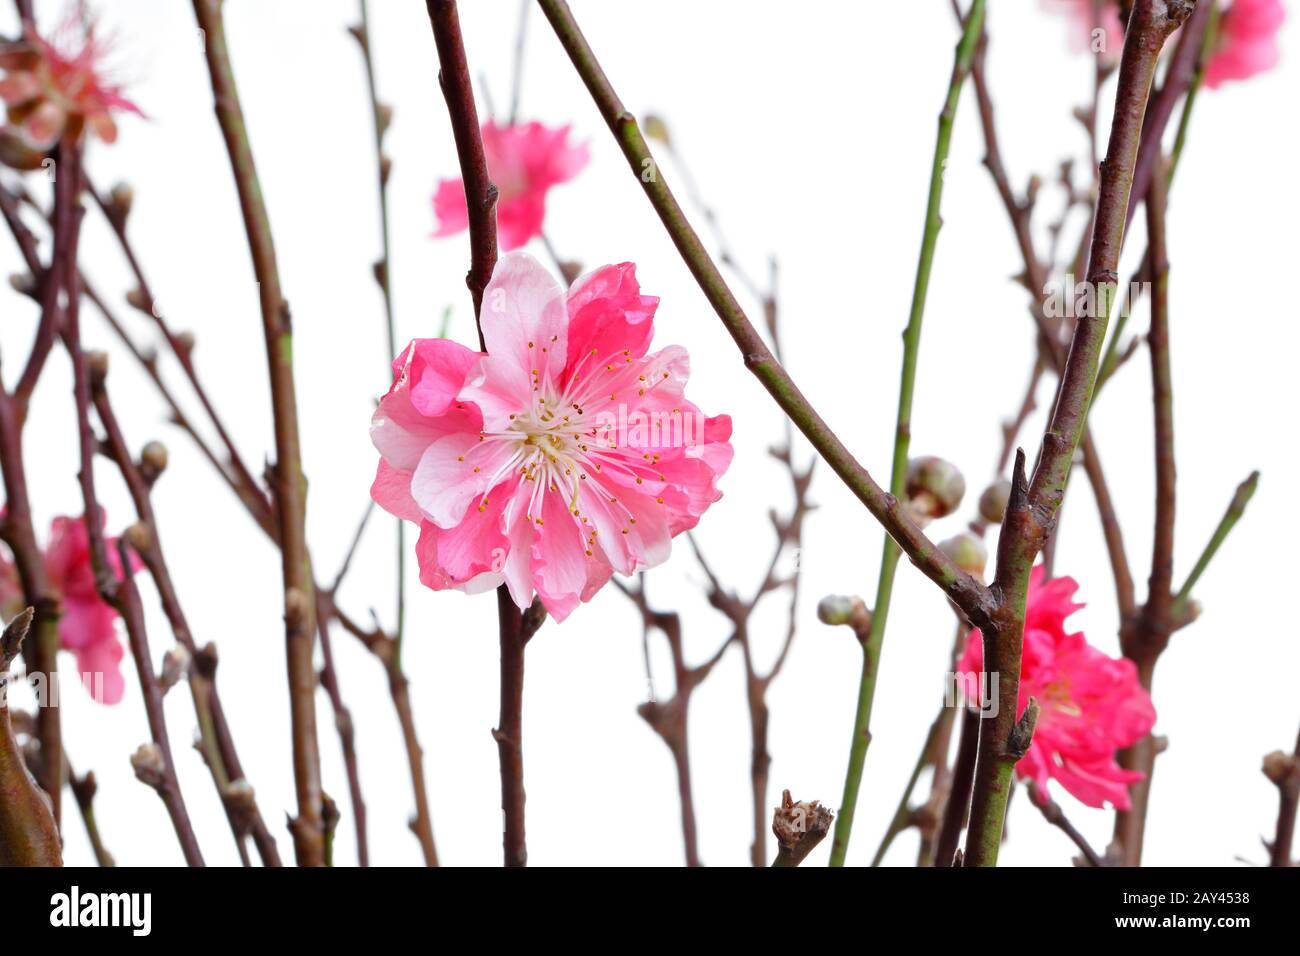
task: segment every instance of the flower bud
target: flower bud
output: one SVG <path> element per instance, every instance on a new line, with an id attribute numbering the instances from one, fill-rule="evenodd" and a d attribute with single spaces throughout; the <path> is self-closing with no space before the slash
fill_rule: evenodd
<path id="1" fill-rule="evenodd" d="M 193 332 L 187 330 L 176 333 L 175 338 L 177 346 L 182 353 L 187 355 L 194 349 L 196 342 L 195 336 Z"/>
<path id="2" fill-rule="evenodd" d="M 178 683 L 185 675 L 188 669 L 191 657 L 183 645 L 179 645 L 165 652 L 159 681 L 161 689 L 165 693 Z"/>
<path id="3" fill-rule="evenodd" d="M 166 446 L 158 441 L 150 441 L 142 449 L 140 459 L 140 468 L 147 482 L 152 484 L 168 465 L 168 451 Z"/>
<path id="4" fill-rule="evenodd" d="M 154 536 L 148 525 L 142 522 L 137 522 L 128 527 L 122 534 L 122 539 L 135 551 L 139 554 L 144 554 L 152 548 L 154 541 Z"/>
<path id="5" fill-rule="evenodd" d="M 870 628 L 872 615 L 862 598 L 855 596 L 828 595 L 820 601 L 817 608 L 817 614 L 820 622 L 830 625 L 846 625 L 851 627 L 860 635 L 865 635 Z"/>
<path id="6" fill-rule="evenodd" d="M 660 142 L 667 146 L 671 147 L 671 140 L 668 127 L 663 118 L 655 114 L 648 114 L 644 117 L 643 130 L 646 137 Z"/>
<path id="7" fill-rule="evenodd" d="M 141 782 L 156 789 L 162 786 L 165 778 L 165 765 L 162 753 L 157 744 L 151 742 L 141 745 L 131 757 L 130 761 L 136 776 Z"/>
<path id="8" fill-rule="evenodd" d="M 130 185 L 124 182 L 120 182 L 112 187 L 107 205 L 107 212 L 113 224 L 119 228 L 123 228 L 132 208 L 134 197 L 134 190 Z"/>
<path id="9" fill-rule="evenodd" d="M 1279 750 L 1271 752 L 1265 756 L 1262 769 L 1265 776 L 1276 785 L 1280 787 L 1285 786 L 1293 775 L 1300 771 L 1300 767 L 1295 756 Z"/>
<path id="10" fill-rule="evenodd" d="M 92 350 L 83 353 L 85 364 L 93 384 L 102 383 L 108 374 L 109 362 L 108 354 L 102 351 Z"/>
<path id="11" fill-rule="evenodd" d="M 979 513 L 984 520 L 991 524 L 999 524 L 1003 521 L 1011 492 L 1011 483 L 1007 480 L 1000 480 L 989 485 L 982 494 L 979 501 Z"/>
<path id="12" fill-rule="evenodd" d="M 39 285 L 35 277 L 29 272 L 25 273 L 14 273 L 10 275 L 9 282 L 12 288 L 19 293 L 34 298 L 38 297 Z"/>
<path id="13" fill-rule="evenodd" d="M 978 537 L 968 532 L 964 532 L 942 541 L 938 547 L 963 571 L 982 581 L 987 567 L 988 553 L 983 541 Z"/>
<path id="14" fill-rule="evenodd" d="M 959 470 L 952 464 L 938 457 L 928 456 L 910 460 L 906 480 L 906 495 L 908 507 L 919 521 L 943 517 L 953 513 L 960 504 L 965 492 L 965 479 Z"/>
<path id="15" fill-rule="evenodd" d="M 147 295 L 143 289 L 137 287 L 128 291 L 126 295 L 126 302 L 134 308 L 147 314 L 152 314 L 152 305 Z"/>

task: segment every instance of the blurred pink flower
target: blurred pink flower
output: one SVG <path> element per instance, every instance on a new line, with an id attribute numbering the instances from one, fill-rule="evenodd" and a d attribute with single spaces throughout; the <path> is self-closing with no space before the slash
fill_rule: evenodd
<path id="1" fill-rule="evenodd" d="M 1120 810 L 1131 806 L 1127 786 L 1144 775 L 1120 768 L 1115 759 L 1116 751 L 1140 740 L 1153 727 L 1156 715 L 1148 692 L 1140 686 L 1133 661 L 1112 658 L 1089 645 L 1083 633 L 1066 633 L 1064 621 L 1081 606 L 1071 600 L 1079 585 L 1069 576 L 1045 581 L 1042 565 L 1033 568 L 1028 595 L 1018 712 L 1022 713 L 1030 696 L 1036 697 L 1041 709 L 1030 749 L 1015 769 L 1018 777 L 1032 779 L 1046 794 L 1048 779 L 1056 779 L 1066 790 L 1089 807 L 1101 808 L 1108 802 Z M 980 630 L 974 629 L 957 670 L 972 701 L 978 700 L 983 657 Z"/>
<path id="2" fill-rule="evenodd" d="M 58 517 L 53 520 L 45 558 L 49 583 L 61 599 L 62 612 L 59 622 L 60 646 L 74 653 L 84 685 L 100 703 L 110 704 L 120 703 L 124 692 L 124 682 L 118 666 L 124 654 L 115 626 L 117 611 L 101 600 L 96 587 L 86 526 L 82 518 Z M 117 538 L 107 538 L 106 542 L 110 567 L 119 579 L 124 576 L 117 550 Z M 133 574 L 138 566 L 133 559 L 128 571 Z"/>
<path id="3" fill-rule="evenodd" d="M 118 131 L 111 113 L 122 110 L 143 115 L 136 105 L 121 95 L 121 87 L 108 78 L 105 63 L 108 46 L 96 36 L 96 26 L 80 4 L 72 9 L 49 40 L 33 34 L 18 42 L 0 45 L 0 68 L 6 72 L 0 83 L 0 96 L 8 107 L 8 121 L 19 128 L 31 147 L 49 149 L 65 134 L 75 140 L 86 126 L 105 143 L 113 143 Z"/>
<path id="4" fill-rule="evenodd" d="M 505 583 L 516 605 L 526 609 L 535 592 L 558 621 L 596 593 L 615 571 L 627 575 L 663 562 L 670 554 L 672 537 L 695 526 L 707 507 L 722 496 L 715 485 L 732 460 L 730 417 L 706 417 L 682 395 L 689 373 L 688 353 L 676 345 L 648 354 L 658 299 L 641 294 L 632 263 L 604 267 L 577 280 L 567 293 L 532 257 L 518 251 L 501 257 L 483 299 L 482 326 L 488 354 L 477 353 L 446 339 L 416 339 L 393 363 L 395 381 L 373 417 L 370 435 L 381 456 L 371 497 L 389 512 L 421 525 L 417 554 L 422 582 L 431 588 L 479 593 Z"/>
<path id="5" fill-rule="evenodd" d="M 1236 0 L 1220 17 L 1214 48 L 1206 65 L 1204 84 L 1210 88 L 1217 88 L 1226 81 L 1247 79 L 1274 66 L 1279 58 L 1277 34 L 1285 16 L 1282 0 Z"/>
<path id="6" fill-rule="evenodd" d="M 1122 53 L 1124 29 L 1117 0 L 1101 0 L 1099 8 L 1094 10 L 1093 0 L 1041 0 L 1042 6 L 1049 11 L 1067 15 L 1071 19 L 1070 40 L 1072 49 L 1076 52 L 1091 52 L 1101 56 L 1106 62 L 1117 63 Z"/>
<path id="7" fill-rule="evenodd" d="M 498 190 L 496 211 L 499 246 L 503 251 L 518 248 L 542 232 L 546 194 L 551 187 L 569 181 L 581 171 L 588 161 L 588 147 L 568 145 L 570 127 L 550 128 L 536 122 L 501 127 L 489 120 L 481 129 L 486 161 L 490 177 Z M 463 181 L 458 178 L 441 180 L 433 200 L 438 226 L 434 236 L 452 235 L 467 228 L 468 220 Z"/>

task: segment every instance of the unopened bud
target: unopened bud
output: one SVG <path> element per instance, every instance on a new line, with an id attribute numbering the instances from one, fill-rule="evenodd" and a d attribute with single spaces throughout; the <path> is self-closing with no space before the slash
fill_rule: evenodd
<path id="1" fill-rule="evenodd" d="M 870 628 L 872 619 L 872 614 L 861 597 L 855 596 L 830 595 L 823 598 L 817 606 L 817 615 L 821 622 L 830 625 L 846 625 L 851 627 L 860 635 L 865 635 Z"/>
<path id="2" fill-rule="evenodd" d="M 307 617 L 309 609 L 307 596 L 302 590 L 296 587 L 289 587 L 285 593 L 285 620 L 291 630 L 301 629 Z"/>
<path id="3" fill-rule="evenodd" d="M 196 342 L 194 333 L 187 330 L 175 334 L 175 339 L 176 345 L 181 352 L 188 355 L 194 349 Z"/>
<path id="4" fill-rule="evenodd" d="M 143 522 L 136 522 L 127 528 L 122 535 L 123 540 L 137 553 L 143 555 L 150 551 L 154 543 L 154 536 L 149 526 Z"/>
<path id="5" fill-rule="evenodd" d="M 29 272 L 27 273 L 14 273 L 9 276 L 9 282 L 12 288 L 21 294 L 34 298 L 38 295 L 38 284 L 35 277 Z"/>
<path id="6" fill-rule="evenodd" d="M 970 532 L 964 532 L 942 541 L 938 547 L 963 571 L 982 581 L 986 570 L 988 559 L 988 552 L 982 540 Z"/>
<path id="7" fill-rule="evenodd" d="M 137 287 L 128 291 L 126 295 L 126 302 L 134 308 L 140 311 L 148 314 L 152 314 L 152 304 L 149 298 L 143 289 Z"/>
<path id="8" fill-rule="evenodd" d="M 1265 776 L 1276 785 L 1280 787 L 1286 786 L 1290 780 L 1300 769 L 1297 759 L 1294 755 L 1278 750 L 1270 753 L 1264 757 L 1262 770 Z"/>
<path id="9" fill-rule="evenodd" d="M 112 188 L 107 206 L 109 214 L 115 225 L 124 226 L 127 218 L 132 208 L 134 197 L 134 190 L 130 185 L 121 181 Z"/>
<path id="10" fill-rule="evenodd" d="M 955 511 L 960 504 L 965 492 L 965 480 L 961 472 L 952 464 L 938 457 L 929 456 L 912 459 L 909 464 L 906 481 L 906 495 L 909 509 L 920 521 L 944 517 Z"/>
<path id="11" fill-rule="evenodd" d="M 86 368 L 93 383 L 97 384 L 102 383 L 108 374 L 109 364 L 109 358 L 106 352 L 95 350 L 83 352 Z"/>
<path id="12" fill-rule="evenodd" d="M 159 682 L 161 689 L 165 693 L 178 683 L 186 674 L 192 657 L 183 645 L 179 645 L 165 652 Z"/>
<path id="13" fill-rule="evenodd" d="M 989 485 L 982 494 L 979 501 L 979 513 L 984 520 L 991 524 L 1000 524 L 1004 519 L 1012 488 L 1010 481 L 1006 480 L 1000 480 Z"/>
<path id="14" fill-rule="evenodd" d="M 393 110 L 392 106 L 386 103 L 376 103 L 376 120 L 381 137 L 387 130 L 391 124 L 393 116 Z"/>
<path id="15" fill-rule="evenodd" d="M 166 446 L 158 441 L 150 441 L 142 448 L 140 459 L 140 468 L 146 480 L 151 484 L 166 468 L 168 464 L 168 451 Z"/>
<path id="16" fill-rule="evenodd" d="M 655 114 L 648 114 L 644 117 L 643 130 L 646 137 L 662 143 L 667 146 L 672 147 L 669 129 L 663 118 Z"/>
<path id="17" fill-rule="evenodd" d="M 131 757 L 130 761 L 136 776 L 141 782 L 156 789 L 162 786 L 165 778 L 165 764 L 161 750 L 157 744 L 150 742 L 140 746 Z"/>

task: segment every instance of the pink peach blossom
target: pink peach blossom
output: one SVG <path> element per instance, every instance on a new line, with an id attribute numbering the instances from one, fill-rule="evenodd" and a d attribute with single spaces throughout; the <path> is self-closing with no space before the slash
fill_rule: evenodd
<path id="1" fill-rule="evenodd" d="M 0 68 L 6 72 L 0 83 L 0 96 L 8 107 L 8 121 L 19 128 L 31 147 L 49 149 L 64 135 L 77 139 L 86 126 L 105 143 L 113 143 L 118 131 L 112 114 L 120 110 L 143 115 L 136 105 L 122 96 L 121 87 L 108 78 L 105 63 L 108 47 L 96 34 L 96 25 L 80 6 L 73 8 L 49 40 L 33 33 L 18 42 L 0 45 Z"/>
<path id="2" fill-rule="evenodd" d="M 1213 50 L 1206 65 L 1204 84 L 1210 88 L 1217 88 L 1226 81 L 1247 79 L 1274 66 L 1279 58 L 1277 35 L 1285 16 L 1282 0 L 1236 0 L 1220 17 Z"/>
<path id="3" fill-rule="evenodd" d="M 393 362 L 394 382 L 372 419 L 371 437 L 381 456 L 371 496 L 386 510 L 421 526 L 416 549 L 422 583 L 435 590 L 454 588 L 473 594 L 506 584 L 516 605 L 527 608 L 536 592 L 551 615 L 560 621 L 603 586 L 614 571 L 627 575 L 663 562 L 670 554 L 672 537 L 695 526 L 707 507 L 721 497 L 716 484 L 732 460 L 730 417 L 706 417 L 682 395 L 690 371 L 687 353 L 677 345 L 649 353 L 658 298 L 642 295 L 631 263 L 603 267 L 577 280 L 567 292 L 529 255 L 517 251 L 501 257 L 483 299 L 482 326 L 488 352 L 478 353 L 446 339 L 417 339 Z"/>
<path id="4" fill-rule="evenodd" d="M 62 612 L 59 622 L 60 646 L 74 653 L 84 685 L 100 703 L 110 704 L 120 703 L 124 692 L 124 683 L 119 667 L 124 652 L 115 627 L 117 612 L 101 600 L 96 586 L 87 529 L 83 518 L 57 517 L 52 523 L 45 559 L 49 583 L 61 599 Z M 119 579 L 123 577 L 123 569 L 118 555 L 116 537 L 106 540 L 110 566 Z M 138 568 L 133 560 L 127 572 L 132 573 Z"/>
<path id="5" fill-rule="evenodd" d="M 1128 659 L 1114 659 L 1088 644 L 1083 633 L 1066 633 L 1064 621 L 1082 606 L 1072 600 L 1079 585 L 1069 576 L 1047 580 L 1042 565 L 1032 570 L 1026 615 L 1018 714 L 1024 711 L 1030 695 L 1038 700 L 1040 712 L 1030 749 L 1016 767 L 1017 776 L 1031 779 L 1046 794 L 1048 779 L 1056 779 L 1066 790 L 1089 807 L 1101 808 L 1108 802 L 1118 809 L 1130 808 L 1128 784 L 1143 778 L 1140 772 L 1124 770 L 1115 761 L 1116 751 L 1134 743 L 1149 733 L 1157 717 L 1148 692 L 1138 682 L 1135 664 Z M 978 699 L 983 657 L 980 630 L 974 629 L 958 669 L 969 699 Z"/>
<path id="6" fill-rule="evenodd" d="M 499 245 L 504 251 L 518 248 L 542 232 L 546 194 L 551 187 L 569 181 L 579 173 L 588 161 L 588 147 L 568 145 L 569 127 L 549 128 L 537 122 L 500 126 L 490 120 L 482 126 L 481 132 L 489 174 L 498 190 L 496 210 Z M 441 180 L 433 200 L 438 226 L 434 236 L 451 235 L 467 229 L 468 219 L 463 180 L 458 178 Z"/>
<path id="7" fill-rule="evenodd" d="M 1115 0 L 1101 0 L 1100 9 L 1094 12 L 1093 0 L 1041 0 L 1042 6 L 1050 11 L 1065 14 L 1071 20 L 1070 37 L 1071 47 L 1076 52 L 1093 52 L 1109 63 L 1118 63 L 1122 51 L 1124 31 L 1119 5 Z M 1093 33 L 1100 29 L 1100 34 Z"/>

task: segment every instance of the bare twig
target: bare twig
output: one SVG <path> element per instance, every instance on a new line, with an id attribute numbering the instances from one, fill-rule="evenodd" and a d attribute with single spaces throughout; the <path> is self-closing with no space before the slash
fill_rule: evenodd
<path id="1" fill-rule="evenodd" d="M 217 118 L 224 137 L 238 193 L 259 290 L 266 350 L 270 374 L 277 457 L 272 473 L 284 588 L 286 654 L 290 691 L 294 773 L 298 816 L 290 821 L 299 865 L 324 866 L 324 804 L 316 726 L 314 648 L 316 627 L 313 575 L 305 537 L 306 481 L 302 468 L 293 367 L 293 337 L 288 305 L 283 296 L 269 220 L 263 199 L 228 51 L 220 0 L 194 0 L 194 9 L 203 34 Z"/>

